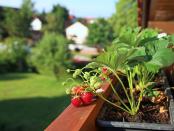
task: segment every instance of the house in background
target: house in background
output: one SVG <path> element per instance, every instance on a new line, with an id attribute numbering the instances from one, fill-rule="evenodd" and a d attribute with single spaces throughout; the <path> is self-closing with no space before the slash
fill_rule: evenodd
<path id="1" fill-rule="evenodd" d="M 31 23 L 31 27 L 32 31 L 41 31 L 42 27 L 42 23 L 40 19 L 37 17 L 35 17 L 32 21 Z"/>
<path id="2" fill-rule="evenodd" d="M 33 36 L 31 36 L 33 41 L 34 41 L 34 43 L 39 40 L 42 36 L 42 22 L 39 18 L 35 16 L 31 22 L 30 24 L 32 33 L 31 35 Z"/>
<path id="3" fill-rule="evenodd" d="M 73 63 L 78 64 L 86 64 L 92 60 L 92 58 L 96 57 L 99 53 L 97 49 L 98 48 L 92 47 L 88 47 L 90 46 L 85 45 L 86 40 L 88 36 L 89 31 L 88 30 L 87 26 L 86 26 L 80 22 L 75 22 L 75 23 L 66 28 L 66 31 L 65 29 L 67 39 L 74 41 L 74 44 L 69 44 L 69 47 L 68 47 L 71 52 L 73 56 L 72 59 Z"/>
<path id="4" fill-rule="evenodd" d="M 67 39 L 74 41 L 76 44 L 84 44 L 88 35 L 88 30 L 87 26 L 86 26 L 79 22 L 75 22 L 75 23 L 71 25 L 65 29 Z"/>

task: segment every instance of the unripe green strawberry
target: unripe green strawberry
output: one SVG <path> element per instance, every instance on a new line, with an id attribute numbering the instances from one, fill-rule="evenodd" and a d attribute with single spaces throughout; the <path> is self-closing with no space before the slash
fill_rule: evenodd
<path id="1" fill-rule="evenodd" d="M 73 74 L 73 78 L 76 78 L 79 74 L 80 76 L 81 70 L 81 69 L 76 69 L 74 73 Z"/>
<path id="2" fill-rule="evenodd" d="M 94 85 L 95 90 L 96 89 L 100 88 L 101 83 L 100 82 L 96 82 Z"/>
<path id="3" fill-rule="evenodd" d="M 94 85 L 97 81 L 98 78 L 96 76 L 92 76 L 90 79 L 90 85 Z"/>
<path id="4" fill-rule="evenodd" d="M 90 73 L 86 72 L 84 74 L 84 78 L 87 79 L 90 77 Z"/>
<path id="5" fill-rule="evenodd" d="M 70 89 L 66 89 L 66 94 L 70 94 L 71 92 L 71 90 Z"/>

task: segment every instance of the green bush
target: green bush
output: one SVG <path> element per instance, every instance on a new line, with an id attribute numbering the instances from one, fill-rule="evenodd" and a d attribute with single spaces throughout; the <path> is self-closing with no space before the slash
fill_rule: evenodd
<path id="1" fill-rule="evenodd" d="M 26 58 L 28 51 L 29 51 L 26 44 L 27 43 L 25 39 L 16 37 L 10 37 L 6 38 L 3 42 L 0 42 L 0 68 L 1 66 L 0 72 L 9 71 L 19 70 L 23 70 L 23 66 L 24 66 L 23 64 Z"/>
<path id="2" fill-rule="evenodd" d="M 21 59 L 25 59 L 25 58 L 27 54 L 27 50 L 28 52 L 27 47 L 27 41 L 23 38 L 14 37 L 11 37 L 7 38 L 4 42 L 7 47 L 7 51 L 3 52 L 6 53 L 6 57 L 8 58 L 5 58 L 13 63 L 17 63 L 16 62 Z"/>
<path id="3" fill-rule="evenodd" d="M 112 27 L 108 21 L 104 19 L 100 18 L 101 19 L 98 19 L 93 23 L 89 25 L 89 34 L 87 38 L 87 42 L 85 42 L 89 45 L 97 45 L 97 44 L 103 47 L 107 47 L 105 46 L 109 44 L 112 42 L 113 38 L 113 32 Z"/>
<path id="4" fill-rule="evenodd" d="M 64 36 L 54 33 L 45 33 L 45 34 L 41 40 L 37 43 L 36 47 L 33 48 L 30 55 L 29 60 L 34 67 L 36 67 L 37 71 L 42 74 L 51 75 L 55 75 L 56 77 L 59 72 L 59 71 L 63 69 L 62 67 L 63 67 L 66 55 L 67 45 L 67 41 L 64 37 Z"/>
<path id="5" fill-rule="evenodd" d="M 6 39 L 4 40 L 6 41 L 1 42 L 0 45 L 0 64 L 3 64 L 8 62 L 12 63 L 16 63 L 18 60 L 23 59 L 25 58 L 27 54 L 26 41 L 25 39 L 21 38 L 14 37 L 10 37 Z"/>

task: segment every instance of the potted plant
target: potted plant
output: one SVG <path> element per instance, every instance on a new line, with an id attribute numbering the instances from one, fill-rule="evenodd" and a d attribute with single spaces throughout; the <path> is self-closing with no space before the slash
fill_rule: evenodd
<path id="1" fill-rule="evenodd" d="M 101 114 L 97 120 L 98 125 L 104 129 L 110 130 L 117 128 L 117 130 L 137 129 L 138 130 L 174 130 L 173 121 L 173 115 L 170 111 L 174 108 L 173 105 L 173 100 L 169 90 L 164 83 L 156 82 L 154 80 L 164 67 L 171 65 L 174 61 L 174 52 L 168 47 L 174 42 L 170 40 L 172 40 L 173 36 L 158 35 L 156 31 L 148 29 L 144 30 L 140 30 L 140 28 L 133 29 L 129 28 L 124 28 L 120 34 L 120 36 L 115 40 L 111 46 L 107 48 L 104 52 L 97 57 L 94 62 L 90 63 L 86 66 L 81 69 L 77 69 L 73 74 L 73 78 L 81 77 L 83 81 L 80 86 L 73 83 L 73 88 L 68 88 L 66 93 L 71 94 L 72 98 L 72 105 L 79 106 L 91 104 L 96 97 L 97 96 L 107 102 L 111 107 L 107 105 L 101 109 L 106 115 Z M 108 99 L 102 94 L 102 90 L 101 85 L 104 82 L 109 82 L 111 86 L 113 92 Z M 147 114 L 146 116 L 148 110 L 156 110 L 155 114 L 160 117 L 163 112 L 164 116 L 164 121 L 161 122 L 159 117 L 158 119 L 153 121 L 150 121 Z M 120 86 L 113 85 L 112 83 L 111 74 L 118 80 Z M 112 114 L 107 112 L 107 106 L 115 116 L 112 119 L 107 116 Z M 149 124 L 149 122 L 153 122 L 156 121 L 160 121 L 157 123 L 153 123 Z M 162 88 L 161 87 L 155 88 L 161 84 Z M 160 123 L 166 123 L 164 124 L 158 124 Z M 166 90 L 167 94 L 164 93 Z"/>

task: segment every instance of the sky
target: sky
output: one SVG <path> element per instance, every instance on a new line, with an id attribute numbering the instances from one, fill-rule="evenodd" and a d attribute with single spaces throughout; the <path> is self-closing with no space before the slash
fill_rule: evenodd
<path id="1" fill-rule="evenodd" d="M 41 12 L 44 10 L 47 12 L 51 10 L 53 5 L 58 4 L 59 4 L 67 8 L 70 12 L 70 14 L 72 14 L 78 17 L 92 17 L 90 18 L 99 17 L 104 17 L 106 18 L 111 16 L 115 11 L 115 3 L 119 0 L 33 0 L 31 1 L 35 4 L 34 8 L 38 11 Z M 20 7 L 22 0 L 0 0 L 0 6 L 18 7 Z"/>

